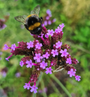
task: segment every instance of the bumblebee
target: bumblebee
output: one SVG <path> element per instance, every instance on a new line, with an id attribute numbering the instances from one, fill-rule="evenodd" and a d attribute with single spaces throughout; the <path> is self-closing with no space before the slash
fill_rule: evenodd
<path id="1" fill-rule="evenodd" d="M 26 16 L 25 15 L 21 16 L 16 16 L 15 19 L 16 20 L 24 24 L 25 28 L 29 31 L 32 33 L 30 34 L 35 34 L 39 35 L 40 34 L 42 30 L 42 25 L 43 19 L 41 16 L 39 19 L 40 6 L 38 5 L 31 11 L 30 15 Z"/>

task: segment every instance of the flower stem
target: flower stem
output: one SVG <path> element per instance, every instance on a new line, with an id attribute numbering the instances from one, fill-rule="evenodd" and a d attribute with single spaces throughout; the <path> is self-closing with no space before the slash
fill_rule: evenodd
<path id="1" fill-rule="evenodd" d="M 72 97 L 70 93 L 69 92 L 59 80 L 52 74 L 49 76 L 54 79 L 64 91 L 68 96 L 68 97 Z"/>
<path id="2" fill-rule="evenodd" d="M 42 78 L 41 84 L 41 88 L 44 89 L 45 88 L 43 79 Z M 43 97 L 47 97 L 46 92 L 44 92 L 42 93 Z"/>

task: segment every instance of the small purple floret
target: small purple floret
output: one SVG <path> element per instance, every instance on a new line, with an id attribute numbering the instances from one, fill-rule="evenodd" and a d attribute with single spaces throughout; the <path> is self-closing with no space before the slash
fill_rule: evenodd
<path id="1" fill-rule="evenodd" d="M 52 74 L 52 70 L 53 70 L 50 66 L 48 69 L 47 67 L 45 73 L 48 74 L 48 73 Z"/>
<path id="2" fill-rule="evenodd" d="M 36 49 L 41 49 L 42 45 L 41 43 L 38 43 L 35 45 Z"/>
<path id="3" fill-rule="evenodd" d="M 36 93 L 37 93 L 37 90 L 39 88 L 34 85 L 32 86 L 30 91 Z"/>
<path id="4" fill-rule="evenodd" d="M 5 44 L 3 49 L 6 50 L 9 48 L 7 44 Z"/>
<path id="5" fill-rule="evenodd" d="M 44 58 L 48 59 L 50 55 L 47 51 L 43 56 Z"/>
<path id="6" fill-rule="evenodd" d="M 72 61 L 70 57 L 68 59 L 67 57 L 66 63 L 71 64 L 72 64 Z"/>
<path id="7" fill-rule="evenodd" d="M 23 61 L 20 61 L 20 66 L 23 67 L 24 63 Z"/>
<path id="8" fill-rule="evenodd" d="M 29 41 L 31 42 L 27 42 L 27 47 L 28 49 L 33 48 L 33 41 Z"/>
<path id="9" fill-rule="evenodd" d="M 63 56 L 67 57 L 68 54 L 67 49 L 62 50 L 60 51 L 61 55 L 61 57 L 65 57 Z"/>
<path id="10" fill-rule="evenodd" d="M 29 68 L 29 67 L 32 68 L 33 64 L 31 58 L 30 61 L 26 61 L 26 65 L 27 63 L 26 67 Z"/>
<path id="11" fill-rule="evenodd" d="M 52 49 L 51 53 L 53 56 L 54 58 L 57 54 L 58 56 L 58 50 L 56 49 L 57 50 Z"/>
<path id="12" fill-rule="evenodd" d="M 37 54 L 35 54 L 34 60 L 37 60 L 35 61 L 40 62 L 42 58 L 41 54 L 39 53 Z"/>
<path id="13" fill-rule="evenodd" d="M 61 48 L 62 42 L 58 41 L 56 44 L 56 48 Z"/>
<path id="14" fill-rule="evenodd" d="M 81 76 L 76 75 L 75 78 L 77 81 L 80 81 L 81 79 L 80 80 Z"/>
<path id="15" fill-rule="evenodd" d="M 23 86 L 25 90 L 27 87 L 28 91 L 31 87 L 29 83 L 24 83 L 26 84 Z"/>
<path id="16" fill-rule="evenodd" d="M 44 62 L 46 61 L 42 61 L 40 64 L 40 67 L 43 69 L 45 69 L 47 65 L 48 64 Z"/>
<path id="17" fill-rule="evenodd" d="M 71 75 L 70 76 L 70 77 L 75 76 L 75 72 L 76 73 L 73 69 L 70 69 L 70 72 L 69 70 L 67 74 Z"/>
<path id="18" fill-rule="evenodd" d="M 8 61 L 9 61 L 9 58 L 4 58 Z"/>
<path id="19" fill-rule="evenodd" d="M 16 46 L 15 44 L 12 44 L 11 49 L 14 50 L 15 50 Z"/>
<path id="20" fill-rule="evenodd" d="M 52 30 L 48 30 L 48 31 L 47 35 L 50 36 L 48 35 L 53 36 L 54 31 Z"/>

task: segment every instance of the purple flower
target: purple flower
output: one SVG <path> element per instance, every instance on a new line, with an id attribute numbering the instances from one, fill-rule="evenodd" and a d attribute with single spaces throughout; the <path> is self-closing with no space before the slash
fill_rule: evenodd
<path id="1" fill-rule="evenodd" d="M 45 68 L 47 65 L 48 64 L 44 62 L 46 61 L 42 61 L 40 64 L 40 66 L 42 69 L 46 69 Z"/>
<path id="2" fill-rule="evenodd" d="M 44 25 L 47 26 L 47 21 L 44 21 Z"/>
<path id="3" fill-rule="evenodd" d="M 56 44 L 56 48 L 61 48 L 62 42 L 58 41 Z"/>
<path id="4" fill-rule="evenodd" d="M 39 89 L 34 85 L 32 86 L 30 91 L 36 93 L 37 93 L 37 89 Z"/>
<path id="5" fill-rule="evenodd" d="M 47 51 L 43 56 L 44 58 L 48 59 L 50 55 Z"/>
<path id="6" fill-rule="evenodd" d="M 57 21 L 56 20 L 56 19 L 57 18 L 53 19 L 53 22 Z"/>
<path id="7" fill-rule="evenodd" d="M 52 49 L 51 53 L 53 56 L 54 58 L 57 54 L 58 56 L 58 50 L 56 49 L 57 50 Z"/>
<path id="8" fill-rule="evenodd" d="M 51 25 L 51 21 L 49 19 L 48 24 Z"/>
<path id="9" fill-rule="evenodd" d="M 6 50 L 9 48 L 7 44 L 5 44 L 3 49 Z"/>
<path id="10" fill-rule="evenodd" d="M 63 30 L 59 27 L 58 26 L 56 30 L 55 28 L 55 33 L 59 33 Z"/>
<path id="11" fill-rule="evenodd" d="M 67 74 L 71 75 L 70 76 L 70 77 L 75 76 L 75 72 L 76 73 L 73 69 L 70 69 L 70 72 L 69 70 Z"/>
<path id="12" fill-rule="evenodd" d="M 33 64 L 31 58 L 30 61 L 26 61 L 26 65 L 27 63 L 26 67 L 29 68 L 29 67 L 32 68 Z"/>
<path id="13" fill-rule="evenodd" d="M 80 80 L 81 76 L 76 75 L 75 78 L 77 81 L 80 81 L 81 79 Z"/>
<path id="14" fill-rule="evenodd" d="M 63 29 L 63 27 L 65 27 L 64 23 L 60 24 L 62 25 L 58 25 Z"/>
<path id="15" fill-rule="evenodd" d="M 12 44 L 11 49 L 14 50 L 15 50 L 16 46 L 15 44 Z"/>
<path id="16" fill-rule="evenodd" d="M 20 66 L 23 67 L 24 63 L 23 61 L 20 61 Z"/>
<path id="17" fill-rule="evenodd" d="M 15 75 L 16 77 L 20 77 L 21 75 L 20 71 L 19 73 L 18 71 Z"/>
<path id="18" fill-rule="evenodd" d="M 52 30 L 48 30 L 47 36 L 48 35 L 49 37 L 49 35 L 53 36 L 54 31 Z"/>
<path id="19" fill-rule="evenodd" d="M 30 43 L 27 42 L 27 47 L 28 49 L 33 48 L 33 41 L 28 42 Z"/>
<path id="20" fill-rule="evenodd" d="M 67 57 L 66 63 L 72 64 L 72 61 L 70 57 L 68 59 Z"/>
<path id="21" fill-rule="evenodd" d="M 24 83 L 26 84 L 23 86 L 25 90 L 27 87 L 28 91 L 31 87 L 29 83 Z"/>
<path id="22" fill-rule="evenodd" d="M 42 45 L 41 43 L 38 43 L 35 45 L 36 49 L 41 49 Z"/>
<path id="23" fill-rule="evenodd" d="M 49 37 L 46 33 L 45 36 L 45 38 L 48 38 Z"/>
<path id="24" fill-rule="evenodd" d="M 37 62 L 41 62 L 39 61 L 43 58 L 42 57 L 40 53 L 36 54 L 35 55 L 34 60 L 36 60 Z"/>
<path id="25" fill-rule="evenodd" d="M 53 70 L 50 66 L 48 69 L 47 67 L 45 73 L 48 74 L 48 73 L 52 74 L 52 70 Z"/>
<path id="26" fill-rule="evenodd" d="M 49 20 L 50 17 L 48 16 L 47 15 L 46 20 Z"/>
<path id="27" fill-rule="evenodd" d="M 48 15 L 51 15 L 51 12 L 49 8 L 46 12 Z"/>
<path id="28" fill-rule="evenodd" d="M 9 58 L 4 58 L 8 61 L 9 61 Z"/>
<path id="29" fill-rule="evenodd" d="M 62 50 L 60 51 L 61 55 L 61 57 L 65 57 L 63 56 L 67 57 L 68 54 L 67 49 Z"/>
<path id="30" fill-rule="evenodd" d="M 6 77 L 7 73 L 4 71 L 2 71 L 1 74 L 3 77 Z"/>

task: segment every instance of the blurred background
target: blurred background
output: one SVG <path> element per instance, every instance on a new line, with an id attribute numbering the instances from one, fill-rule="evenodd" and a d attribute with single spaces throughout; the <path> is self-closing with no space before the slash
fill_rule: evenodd
<path id="1" fill-rule="evenodd" d="M 73 78 L 69 78 L 66 71 L 64 70 L 55 74 L 58 80 L 62 82 L 62 83 L 72 96 L 73 97 L 90 97 L 90 0 L 0 0 L 0 97 L 32 97 L 32 92 L 31 94 L 29 90 L 26 90 L 22 87 L 25 85 L 23 84 L 28 82 L 31 74 L 31 69 L 26 69 L 28 68 L 24 67 L 21 68 L 19 64 L 21 57 L 22 56 L 13 56 L 8 63 L 6 60 L 4 59 L 10 55 L 9 50 L 5 51 L 3 49 L 4 44 L 6 44 L 10 46 L 15 43 L 17 46 L 17 42 L 21 41 L 28 42 L 34 38 L 30 35 L 29 31 L 26 30 L 23 25 L 15 20 L 14 17 L 20 15 L 29 15 L 31 10 L 32 10 L 39 4 L 41 8 L 40 12 L 40 16 L 44 17 L 47 15 L 46 12 L 49 8 L 52 14 L 50 19 L 55 22 L 53 22 L 48 24 L 45 24 L 47 29 L 51 29 L 55 30 L 59 24 L 64 23 L 65 25 L 63 32 L 64 32 L 63 38 L 62 40 L 63 44 L 66 43 L 70 45 L 70 55 L 75 58 L 80 62 L 75 66 L 77 70 L 77 74 L 81 76 L 81 80 L 82 81 L 78 82 Z M 35 97 L 68 97 L 64 90 L 62 89 L 54 79 L 52 79 L 50 75 L 43 74 L 43 75 L 38 87 L 39 87 L 38 92 Z"/>

